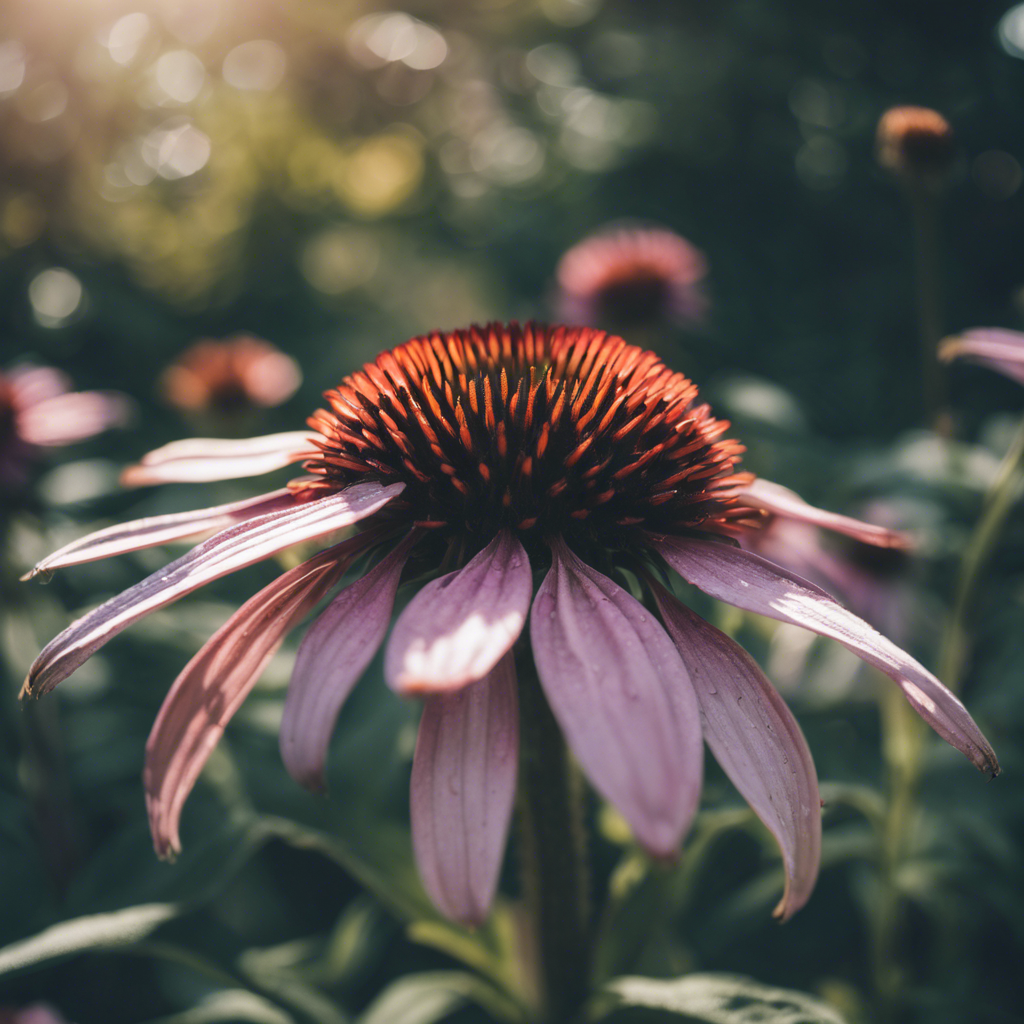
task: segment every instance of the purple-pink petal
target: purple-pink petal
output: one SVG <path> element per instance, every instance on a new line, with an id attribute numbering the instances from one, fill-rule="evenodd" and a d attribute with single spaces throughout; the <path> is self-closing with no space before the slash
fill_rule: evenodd
<path id="1" fill-rule="evenodd" d="M 285 637 L 337 581 L 360 548 L 357 538 L 321 553 L 278 578 L 246 602 L 195 655 L 174 682 L 163 703 L 147 742 L 144 781 L 151 832 L 158 855 L 167 856 L 180 850 L 179 821 L 182 808 L 203 767 L 230 720 Z"/>
<path id="2" fill-rule="evenodd" d="M 704 738 L 719 764 L 780 845 L 785 868 L 785 892 L 774 913 L 785 921 L 808 901 L 817 879 L 821 850 L 821 821 L 819 789 L 813 760 L 799 726 L 788 707 L 748 653 L 725 634 L 710 625 L 657 584 L 654 593 L 664 621 L 688 671 L 700 705 Z"/>
<path id="3" fill-rule="evenodd" d="M 899 684 L 914 710 L 943 738 L 966 755 L 981 770 L 996 775 L 1000 769 L 994 751 L 962 704 L 939 680 L 916 661 L 817 586 L 755 554 L 724 543 L 674 537 L 651 539 L 651 544 L 682 577 L 710 595 L 746 610 L 800 626 L 836 640 Z"/>
<path id="4" fill-rule="evenodd" d="M 436 906 L 448 917 L 472 928 L 483 923 L 493 900 L 503 857 L 516 789 L 518 738 L 518 711 L 514 659 L 508 652 L 486 677 L 453 693 L 434 694 L 425 699 L 412 768 L 410 812 L 414 852 L 424 887 Z"/>
<path id="5" fill-rule="evenodd" d="M 547 700 L 570 746 L 594 787 L 617 807 L 632 828 L 639 843 L 658 857 L 674 855 L 698 807 L 702 780 L 703 754 L 698 703 L 685 667 L 675 647 L 655 617 L 622 588 L 578 559 L 560 539 L 552 545 L 553 564 L 537 593 L 531 616 L 531 640 L 537 669 Z"/>
<path id="6" fill-rule="evenodd" d="M 906 534 L 814 507 L 803 500 L 798 494 L 776 483 L 759 478 L 738 495 L 738 500 L 742 503 L 794 521 L 805 523 L 845 535 L 867 544 L 880 547 L 905 549 L 911 546 L 911 540 Z"/>
<path id="7" fill-rule="evenodd" d="M 331 736 L 341 707 L 381 644 L 389 626 L 396 593 L 408 554 L 418 535 L 414 533 L 360 579 L 342 590 L 306 633 L 298 651 L 286 699 L 279 737 L 282 758 L 289 773 L 302 785 L 317 791 L 325 789 L 324 768 Z"/>
<path id="8" fill-rule="evenodd" d="M 171 482 L 205 482 L 262 475 L 317 454 L 318 450 L 313 440 L 317 435 L 310 431 L 296 431 L 239 440 L 195 438 L 172 442 L 145 455 L 138 465 L 128 467 L 121 475 L 124 486 L 142 486 Z"/>
<path id="9" fill-rule="evenodd" d="M 1024 333 L 999 328 L 975 328 L 943 342 L 939 350 L 940 357 L 945 360 L 963 358 L 1000 373 L 1024 385 Z"/>
<path id="10" fill-rule="evenodd" d="M 293 507 L 296 503 L 294 493 L 284 488 L 261 496 L 209 508 L 149 517 L 109 527 L 92 533 L 72 542 L 43 559 L 21 579 L 27 580 L 42 573 L 159 545 L 204 533 L 223 529 L 235 523 L 246 521 L 261 515 Z"/>
<path id="11" fill-rule="evenodd" d="M 17 431 L 22 440 L 37 446 L 60 446 L 86 439 L 113 427 L 125 425 L 131 419 L 132 405 L 126 397 L 115 393 L 93 392 L 72 392 L 52 396 L 20 409 L 17 414 Z"/>
<path id="12" fill-rule="evenodd" d="M 401 693 L 428 693 L 454 689 L 484 677 L 510 648 L 524 627 L 532 593 L 532 573 L 524 547 L 508 530 L 501 530 L 492 542 L 462 568 L 423 586 L 399 617 L 386 648 L 384 672 L 389 686 Z"/>
<path id="13" fill-rule="evenodd" d="M 35 696 L 46 693 L 68 676 L 106 642 L 139 619 L 214 580 L 269 557 L 286 548 L 351 525 L 379 510 L 404 489 L 404 483 L 385 487 L 377 483 L 359 483 L 336 494 L 281 511 L 269 513 L 224 530 L 144 580 L 75 621 L 44 648 L 31 667 L 21 694 Z"/>

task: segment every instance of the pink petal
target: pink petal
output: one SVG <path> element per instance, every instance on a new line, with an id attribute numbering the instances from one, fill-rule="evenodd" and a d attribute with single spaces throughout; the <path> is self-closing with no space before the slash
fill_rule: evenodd
<path id="1" fill-rule="evenodd" d="M 435 905 L 448 917 L 472 928 L 484 922 L 494 897 L 504 853 L 516 788 L 518 741 L 518 709 L 514 660 L 508 652 L 487 676 L 457 692 L 432 695 L 425 700 L 412 768 L 410 813 L 414 853 L 424 886 Z"/>
<path id="2" fill-rule="evenodd" d="M 350 525 L 374 513 L 404 489 L 404 483 L 383 487 L 377 483 L 360 483 L 327 498 L 318 499 L 284 511 L 268 513 L 218 533 L 172 563 L 75 621 L 45 647 L 32 665 L 22 690 L 23 695 L 41 695 L 56 686 L 111 638 L 142 617 L 223 576 L 274 555 L 281 550 Z"/>
<path id="3" fill-rule="evenodd" d="M 493 541 L 462 568 L 424 586 L 400 615 L 387 646 L 384 671 L 389 686 L 401 693 L 439 692 L 459 687 L 484 677 L 507 652 L 521 632 L 528 613 L 532 591 L 532 575 L 527 555 L 520 542 L 506 530 L 500 531 Z"/>
<path id="4" fill-rule="evenodd" d="M 257 497 L 204 509 L 144 518 L 91 533 L 67 545 L 43 559 L 21 579 L 28 580 L 41 573 L 151 547 L 210 531 L 221 530 L 235 523 L 242 522 L 264 514 L 293 507 L 296 503 L 293 492 L 285 488 Z"/>
<path id="5" fill-rule="evenodd" d="M 122 426 L 130 421 L 133 406 L 127 398 L 115 393 L 93 392 L 73 392 L 48 398 L 19 410 L 17 416 L 17 432 L 25 442 L 39 446 L 62 446 L 86 439 L 116 426 Z"/>
<path id="6" fill-rule="evenodd" d="M 905 549 L 911 547 L 911 540 L 903 533 L 817 508 L 808 504 L 796 493 L 778 484 L 759 478 L 737 497 L 741 503 L 765 510 L 773 514 L 849 536 L 864 543 L 880 547 Z"/>
<path id="7" fill-rule="evenodd" d="M 170 482 L 205 482 L 261 475 L 310 457 L 319 452 L 312 440 L 316 435 L 309 431 L 295 431 L 240 440 L 220 439 L 190 439 L 175 441 L 145 455 L 138 465 L 128 467 L 121 475 L 124 486 L 142 486 Z"/>
<path id="8" fill-rule="evenodd" d="M 989 328 L 976 328 L 943 342 L 939 351 L 940 358 L 948 361 L 957 358 L 964 358 L 1007 376 L 1024 385 L 1024 334 L 1012 330 Z"/>
<path id="9" fill-rule="evenodd" d="M 286 573 L 248 600 L 211 638 L 180 673 L 164 701 L 147 742 L 144 780 L 151 831 L 157 852 L 162 857 L 180 851 L 178 828 L 181 810 L 204 765 L 230 720 L 287 634 L 341 577 L 349 564 L 366 543 L 359 537 L 322 553 Z"/>
<path id="10" fill-rule="evenodd" d="M 652 541 L 653 546 L 682 577 L 708 594 L 743 609 L 804 627 L 823 636 L 832 637 L 898 683 L 914 710 L 944 739 L 962 752 L 980 769 L 994 775 L 1000 771 L 995 753 L 963 705 L 940 681 L 910 656 L 815 585 L 753 553 L 721 543 L 672 537 Z"/>
<path id="11" fill-rule="evenodd" d="M 72 387 L 71 379 L 61 371 L 51 367 L 26 365 L 22 365 L 5 372 L 5 376 L 13 386 L 15 397 L 15 405 L 20 409 L 70 391 Z"/>
<path id="12" fill-rule="evenodd" d="M 807 902 L 817 879 L 821 850 L 821 818 L 818 785 L 813 760 L 799 726 L 788 707 L 748 653 L 726 635 L 713 627 L 656 584 L 654 591 L 665 625 L 683 660 L 700 703 L 704 737 L 722 768 L 780 845 L 786 872 L 785 892 L 774 913 L 786 920 Z"/>
<path id="13" fill-rule="evenodd" d="M 325 789 L 324 768 L 331 736 L 342 705 L 380 646 L 389 626 L 396 592 L 409 551 L 418 536 L 412 534 L 359 580 L 342 590 L 306 633 L 299 648 L 287 694 L 280 732 L 281 755 L 287 770 L 300 784 L 317 791 Z"/>
<path id="14" fill-rule="evenodd" d="M 560 539 L 552 545 L 553 564 L 538 592 L 531 615 L 531 641 L 540 680 L 552 710 L 570 746 L 595 788 L 620 810 L 640 843 L 658 857 L 674 855 L 699 804 L 703 765 L 699 707 L 684 664 L 658 620 L 622 588 L 576 558 Z"/>

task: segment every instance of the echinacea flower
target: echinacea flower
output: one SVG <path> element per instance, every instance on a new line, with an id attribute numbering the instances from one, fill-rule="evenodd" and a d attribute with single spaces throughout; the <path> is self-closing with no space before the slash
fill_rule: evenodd
<path id="1" fill-rule="evenodd" d="M 878 123 L 876 131 L 876 149 L 879 163 L 889 171 L 906 181 L 923 181 L 935 185 L 941 184 L 950 169 L 956 156 L 956 144 L 953 129 L 945 117 L 931 108 L 912 106 L 896 106 L 885 111 Z"/>
<path id="2" fill-rule="evenodd" d="M 595 325 L 653 323 L 666 319 L 681 322 L 700 320 L 707 303 L 699 285 L 707 272 L 706 260 L 701 252 L 674 232 L 662 228 L 619 227 L 592 234 L 571 248 L 562 257 L 556 270 L 559 314 L 565 322 Z"/>
<path id="3" fill-rule="evenodd" d="M 5 492 L 23 485 L 39 449 L 65 446 L 86 439 L 127 421 L 131 406 L 124 396 L 103 392 L 72 392 L 70 380 L 61 371 L 48 367 L 25 365 L 0 373 L 0 486 Z"/>
<path id="4" fill-rule="evenodd" d="M 301 382 L 301 373 L 295 361 L 268 342 L 250 335 L 239 335 L 225 340 L 201 339 L 190 346 L 162 373 L 159 383 L 160 391 L 167 402 L 185 413 L 208 412 L 231 415 L 257 407 L 269 408 L 282 404 L 295 393 Z"/>
<path id="5" fill-rule="evenodd" d="M 38 564 L 35 574 L 220 528 L 196 548 L 72 624 L 43 650 L 31 669 L 23 692 L 45 694 L 123 628 L 205 584 L 289 547 L 359 523 L 359 531 L 279 577 L 242 606 L 187 665 L 170 690 L 147 745 L 145 783 L 154 844 L 164 855 L 177 848 L 180 809 L 220 733 L 283 638 L 360 556 L 373 566 L 336 596 L 307 632 L 296 658 L 279 737 L 285 766 L 305 786 L 322 788 L 329 737 L 340 708 L 387 634 L 401 580 L 431 576 L 397 618 L 385 649 L 385 680 L 398 693 L 422 697 L 424 706 L 412 772 L 413 847 L 426 889 L 444 914 L 471 925 L 484 919 L 495 892 L 515 792 L 518 721 L 514 644 L 526 652 L 525 625 L 542 689 L 567 742 L 594 787 L 621 811 L 642 846 L 659 858 L 674 855 L 696 811 L 702 786 L 703 740 L 782 847 L 787 882 L 777 913 L 787 918 L 807 900 L 816 879 L 822 833 L 814 764 L 796 721 L 750 656 L 656 581 L 666 564 L 710 596 L 838 640 L 895 681 L 919 715 L 984 771 L 998 771 L 995 754 L 961 703 L 928 671 L 819 588 L 735 543 L 764 517 L 758 504 L 887 544 L 890 533 L 768 493 L 737 466 L 743 449 L 698 398 L 696 385 L 641 349 L 594 329 L 496 324 L 417 338 L 379 356 L 325 395 L 328 405 L 309 418 L 310 432 L 243 441 L 181 441 L 151 454 L 129 474 L 133 484 L 236 477 L 302 461 L 307 474 L 285 488 L 246 501 L 112 527 L 73 543 Z M 646 601 L 635 597 L 620 570 L 630 570 Z"/>
<path id="6" fill-rule="evenodd" d="M 976 328 L 945 340 L 939 348 L 939 357 L 945 361 L 962 358 L 1008 377 L 1020 384 L 1024 384 L 1024 333 L 1002 328 Z"/>

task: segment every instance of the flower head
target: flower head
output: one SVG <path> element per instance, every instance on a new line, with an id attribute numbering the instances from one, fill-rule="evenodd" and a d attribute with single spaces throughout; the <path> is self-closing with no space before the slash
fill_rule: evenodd
<path id="1" fill-rule="evenodd" d="M 623 325 L 657 322 L 664 319 L 686 322 L 700 319 L 705 310 L 706 300 L 699 286 L 708 271 L 704 255 L 683 238 L 666 229 L 618 227 L 593 234 L 569 249 L 560 260 L 557 270 L 560 317 L 567 322 L 594 324 L 613 323 Z"/>
<path id="2" fill-rule="evenodd" d="M 293 395 L 301 383 L 301 373 L 295 361 L 268 342 L 250 335 L 239 335 L 225 340 L 203 339 L 193 344 L 162 373 L 159 386 L 167 402 L 183 412 L 210 412 L 231 416 L 256 407 L 273 407 L 281 404 Z"/>
<path id="3" fill-rule="evenodd" d="M 130 404 L 123 396 L 111 393 L 70 391 L 71 381 L 60 371 L 49 367 L 21 366 L 0 374 L 0 484 L 7 492 L 23 485 L 39 449 L 62 446 L 86 439 L 114 426 L 123 425 L 130 416 Z"/>
<path id="4" fill-rule="evenodd" d="M 888 109 L 879 120 L 876 135 L 878 161 L 884 167 L 901 178 L 913 180 L 926 180 L 940 184 L 950 168 L 956 155 L 955 135 L 948 121 L 938 112 L 929 108 L 910 106 L 901 106 Z"/>
<path id="5" fill-rule="evenodd" d="M 176 849 L 181 806 L 224 727 L 283 638 L 363 555 L 373 567 L 339 593 L 308 631 L 298 651 L 281 727 L 281 750 L 288 770 L 308 787 L 321 788 L 329 738 L 341 706 L 386 636 L 402 579 L 428 579 L 398 616 L 385 649 L 385 680 L 398 692 L 423 697 L 424 708 L 413 766 L 411 813 L 414 848 L 425 886 L 443 912 L 469 924 L 483 920 L 495 891 L 516 784 L 517 696 L 513 647 L 529 645 L 550 708 L 592 785 L 622 812 L 642 846 L 662 858 L 676 851 L 699 804 L 704 741 L 781 845 L 788 878 L 778 913 L 788 917 L 806 901 L 815 882 L 820 848 L 820 809 L 813 763 L 796 722 L 752 658 L 655 580 L 668 566 L 713 598 L 835 638 L 894 680 L 920 715 L 983 770 L 998 771 L 995 755 L 962 705 L 926 669 L 812 584 L 736 544 L 734 538 L 757 529 L 768 508 L 891 546 L 893 534 L 771 493 L 737 466 L 743 449 L 697 397 L 696 386 L 652 355 L 596 329 L 496 325 L 421 337 L 381 355 L 325 395 L 329 405 L 310 418 L 310 432 L 237 442 L 182 441 L 149 455 L 130 475 L 134 483 L 247 475 L 303 460 L 308 474 L 286 488 L 243 502 L 110 528 L 75 542 L 38 564 L 37 573 L 220 528 L 219 534 L 71 625 L 41 652 L 24 686 L 29 695 L 48 691 L 122 628 L 207 582 L 296 544 L 359 523 L 360 531 L 291 570 L 249 600 L 209 641 L 175 681 L 149 739 L 145 777 L 151 824 L 158 851 Z M 644 600 L 614 580 L 631 569 Z"/>

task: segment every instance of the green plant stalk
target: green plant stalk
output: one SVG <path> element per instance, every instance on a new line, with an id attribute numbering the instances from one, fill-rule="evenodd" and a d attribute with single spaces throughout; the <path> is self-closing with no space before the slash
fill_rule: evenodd
<path id="1" fill-rule="evenodd" d="M 938 358 L 938 348 L 943 335 L 938 230 L 938 197 L 925 181 L 908 184 L 908 197 L 911 210 L 915 273 L 915 290 L 920 347 L 920 368 L 923 404 L 926 422 L 939 433 L 948 434 L 949 430 L 945 408 L 945 393 L 944 380 Z"/>
<path id="2" fill-rule="evenodd" d="M 887 767 L 888 799 L 878 838 L 879 892 L 871 927 L 871 950 L 873 983 L 883 1020 L 897 1020 L 904 979 L 899 959 L 899 935 L 903 921 L 903 902 L 899 885 L 899 875 L 909 849 L 909 843 L 916 818 L 916 801 L 921 774 L 923 748 L 926 737 L 925 725 L 898 691 L 887 679 L 880 706 L 882 718 L 883 754 Z"/>
<path id="3" fill-rule="evenodd" d="M 589 993 L 593 957 L 581 777 L 570 760 L 564 740 L 543 693 L 528 649 L 517 661 L 520 706 L 521 756 L 518 807 L 524 892 L 533 930 L 533 954 L 536 960 L 541 1022 L 548 1024 L 568 1024 L 578 1016 Z"/>
<path id="4" fill-rule="evenodd" d="M 939 661 L 939 678 L 954 692 L 958 689 L 967 651 L 968 639 L 967 622 L 977 584 L 1000 537 L 1008 515 L 1017 498 L 1024 475 L 1024 418 L 985 497 L 981 514 L 961 558 L 952 608 L 943 638 Z"/>

